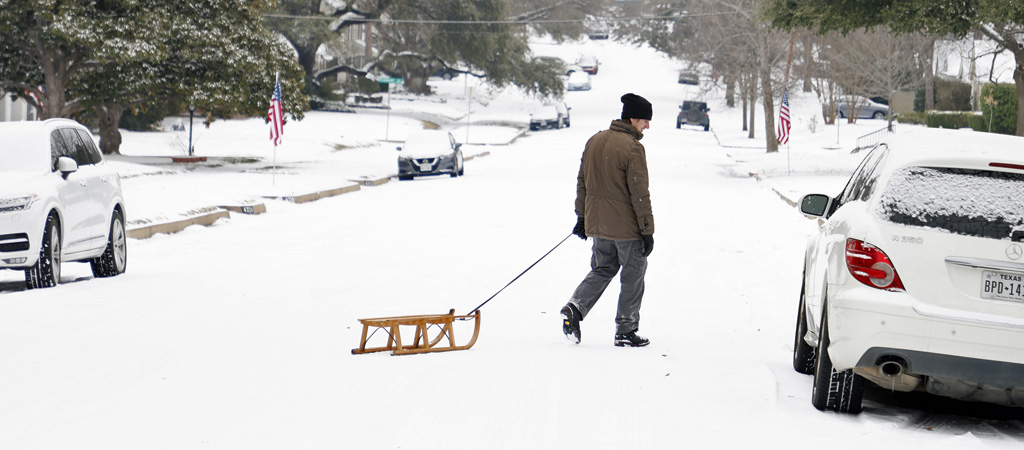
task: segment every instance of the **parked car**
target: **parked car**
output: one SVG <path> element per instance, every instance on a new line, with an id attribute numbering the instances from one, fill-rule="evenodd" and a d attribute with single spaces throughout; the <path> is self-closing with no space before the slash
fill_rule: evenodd
<path id="1" fill-rule="evenodd" d="M 710 120 L 708 114 L 710 110 L 707 106 L 705 102 L 693 101 L 684 101 L 680 107 L 680 111 L 677 117 L 677 129 L 686 124 L 702 126 L 705 131 L 709 131 L 710 125 Z"/>
<path id="2" fill-rule="evenodd" d="M 442 67 L 430 75 L 433 77 L 437 77 L 441 78 L 445 80 L 450 80 L 460 75 L 462 73 L 452 68 Z"/>
<path id="3" fill-rule="evenodd" d="M 456 143 L 454 136 L 449 132 L 437 130 L 423 130 L 409 135 L 403 147 L 396 147 L 400 154 L 398 158 L 398 180 L 410 180 L 417 176 L 449 174 L 452 178 L 464 175 L 464 159 L 460 143 Z"/>
<path id="4" fill-rule="evenodd" d="M 586 54 L 579 57 L 576 62 L 576 66 L 580 67 L 583 71 L 587 73 L 592 75 L 596 75 L 598 71 L 599 67 L 599 62 L 597 58 L 592 55 Z"/>
<path id="5" fill-rule="evenodd" d="M 594 40 L 606 40 L 610 38 L 610 32 L 607 27 L 603 26 L 596 26 L 590 30 L 588 34 L 589 39 Z"/>
<path id="6" fill-rule="evenodd" d="M 581 71 L 570 73 L 567 80 L 567 89 L 570 91 L 591 90 L 591 81 L 590 76 L 587 72 Z"/>
<path id="7" fill-rule="evenodd" d="M 814 375 L 811 402 L 817 409 L 859 413 L 865 380 L 894 391 L 920 391 L 947 397 L 1012 405 L 1024 405 L 1024 221 L 1024 168 L 1020 155 L 1020 138 L 945 130 L 941 140 L 915 141 L 913 132 L 875 147 L 868 153 L 839 195 L 810 194 L 799 199 L 800 212 L 820 220 L 820 232 L 807 243 L 794 339 L 793 366 L 797 372 Z"/>
<path id="8" fill-rule="evenodd" d="M 851 109 L 856 111 L 858 118 L 882 119 L 887 117 L 889 113 L 889 109 L 887 105 L 881 104 L 861 96 L 844 96 L 839 103 L 838 111 L 841 118 L 849 117 Z"/>
<path id="9" fill-rule="evenodd" d="M 530 114 L 529 128 L 532 132 L 544 128 L 554 128 L 558 129 L 570 126 L 570 108 L 562 101 L 554 101 L 545 103 L 533 109 Z"/>
<path id="10" fill-rule="evenodd" d="M 535 58 L 543 63 L 544 63 L 549 65 L 555 69 L 556 73 L 564 75 L 569 75 L 574 72 L 583 70 L 580 67 L 574 64 L 570 65 L 564 60 L 558 57 L 550 56 L 539 56 Z"/>
<path id="11" fill-rule="evenodd" d="M 694 72 L 685 70 L 680 72 L 678 80 L 678 83 L 682 84 L 693 85 L 699 85 L 699 76 Z"/>
<path id="12" fill-rule="evenodd" d="M 24 270 L 28 289 L 51 287 L 60 283 L 61 265 L 66 262 L 89 262 L 94 276 L 107 278 L 125 272 L 127 256 L 124 203 L 119 174 L 105 163 L 90 131 L 79 123 L 66 119 L 49 119 L 36 122 L 0 122 L 0 134 L 5 142 L 0 148 L 0 269 Z"/>

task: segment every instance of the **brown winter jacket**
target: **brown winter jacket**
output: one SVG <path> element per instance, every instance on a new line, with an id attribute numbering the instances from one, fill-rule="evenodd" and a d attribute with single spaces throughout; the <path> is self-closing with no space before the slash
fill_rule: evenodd
<path id="1" fill-rule="evenodd" d="M 639 141 L 644 135 L 626 121 L 613 120 L 609 129 L 597 133 L 588 140 L 582 157 L 578 178 L 575 206 L 577 215 L 584 218 L 586 236 L 613 240 L 640 240 L 642 235 L 652 235 L 654 231 L 654 221 L 648 185 L 649 181 L 645 150 Z"/>

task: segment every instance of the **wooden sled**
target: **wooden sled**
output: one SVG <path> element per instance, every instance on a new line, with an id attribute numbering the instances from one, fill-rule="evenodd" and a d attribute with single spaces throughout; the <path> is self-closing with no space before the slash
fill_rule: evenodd
<path id="1" fill-rule="evenodd" d="M 405 316 L 364 319 L 358 321 L 363 324 L 362 335 L 359 348 L 353 349 L 351 354 L 359 354 L 391 350 L 393 355 L 399 355 L 425 353 L 468 349 L 474 345 L 478 337 L 480 329 L 480 310 L 471 315 L 456 316 L 453 308 L 448 314 Z M 474 319 L 475 323 L 473 335 L 468 344 L 460 346 L 455 344 L 453 321 Z M 387 346 L 367 348 L 368 331 L 371 326 L 376 328 L 370 336 L 383 329 L 388 335 Z M 411 346 L 403 343 L 401 333 L 401 326 L 415 326 L 415 332 Z M 436 326 L 439 330 L 437 334 L 432 340 L 427 333 Z M 448 346 L 439 345 L 443 338 L 447 338 Z"/>

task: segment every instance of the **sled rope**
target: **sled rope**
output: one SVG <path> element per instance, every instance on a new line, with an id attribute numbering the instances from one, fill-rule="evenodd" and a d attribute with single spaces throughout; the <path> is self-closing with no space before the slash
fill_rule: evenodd
<path id="1" fill-rule="evenodd" d="M 519 279 L 522 276 L 536 265 L 542 260 L 556 249 L 570 237 L 574 235 L 570 233 L 546 253 L 503 287 L 481 304 L 466 314 L 468 316 L 473 314 L 485 305 L 509 286 Z M 459 320 L 465 320 L 464 318 Z"/>

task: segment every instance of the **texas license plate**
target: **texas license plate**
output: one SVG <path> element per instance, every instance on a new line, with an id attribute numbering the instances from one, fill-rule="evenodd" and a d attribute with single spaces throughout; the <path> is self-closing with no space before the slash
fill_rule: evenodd
<path id="1" fill-rule="evenodd" d="M 1024 302 L 1024 275 L 990 271 L 983 271 L 981 291 L 981 297 L 984 298 Z"/>
<path id="2" fill-rule="evenodd" d="M 420 170 L 423 171 L 431 171 L 432 169 L 432 164 L 421 164 L 420 166 Z"/>

